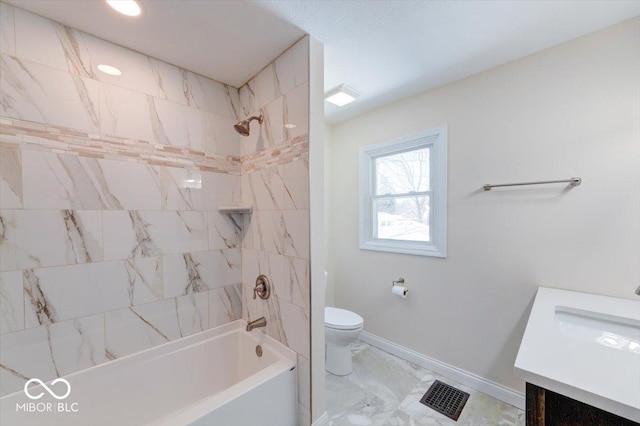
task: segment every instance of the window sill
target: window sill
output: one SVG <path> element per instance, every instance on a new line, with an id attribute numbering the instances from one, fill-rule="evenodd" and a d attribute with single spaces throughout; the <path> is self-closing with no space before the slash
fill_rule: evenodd
<path id="1" fill-rule="evenodd" d="M 361 242 L 360 249 L 367 250 L 416 255 L 432 257 L 446 258 L 446 252 L 434 245 L 429 243 L 421 243 L 386 240 L 372 240 L 365 242 Z"/>

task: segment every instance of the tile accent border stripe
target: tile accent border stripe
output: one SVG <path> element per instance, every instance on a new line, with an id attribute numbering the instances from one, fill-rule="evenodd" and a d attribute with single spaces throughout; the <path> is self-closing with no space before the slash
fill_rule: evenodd
<path id="1" fill-rule="evenodd" d="M 285 144 L 277 145 L 244 157 L 215 155 L 201 151 L 153 143 L 147 141 L 95 134 L 69 128 L 4 117 L 0 117 L 0 143 L 4 146 L 20 146 L 21 148 L 87 157 L 116 160 L 162 166 L 186 168 L 202 171 L 222 173 L 237 175 L 253 172 L 308 157 L 309 149 L 309 133 L 297 137 Z"/>
<path id="2" fill-rule="evenodd" d="M 153 143 L 147 141 L 95 134 L 69 128 L 44 124 L 12 118 L 0 117 L 0 142 L 4 145 L 18 145 L 25 149 L 42 150 L 56 153 L 125 161 L 153 165 L 186 168 L 202 171 L 240 175 L 241 158 L 236 156 L 228 156 L 214 155 L 200 151 Z"/>
<path id="3" fill-rule="evenodd" d="M 363 331 L 359 338 L 362 341 L 405 360 L 463 384 L 522 410 L 525 410 L 525 398 L 524 394 L 511 389 L 492 381 L 443 362 L 423 355 L 410 349 L 384 339 L 365 331 Z"/>
<path id="4" fill-rule="evenodd" d="M 272 167 L 289 163 L 299 159 L 307 158 L 309 151 L 309 134 L 299 136 L 284 144 L 277 145 L 249 155 L 242 157 L 242 174 L 249 173 Z"/>

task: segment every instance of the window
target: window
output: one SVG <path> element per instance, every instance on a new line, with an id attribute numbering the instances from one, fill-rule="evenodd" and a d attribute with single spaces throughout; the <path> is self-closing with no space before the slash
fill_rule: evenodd
<path id="1" fill-rule="evenodd" d="M 446 257 L 446 175 L 447 131 L 446 127 L 440 127 L 408 136 L 360 148 L 360 249 L 383 251 L 438 257 Z"/>

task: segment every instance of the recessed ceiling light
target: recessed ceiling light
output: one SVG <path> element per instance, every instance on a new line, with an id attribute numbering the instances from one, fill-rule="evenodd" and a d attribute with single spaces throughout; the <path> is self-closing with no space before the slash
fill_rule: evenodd
<path id="1" fill-rule="evenodd" d="M 141 14 L 142 10 L 141 6 L 134 0 L 105 0 L 110 6 L 117 11 L 127 16 L 138 16 Z"/>
<path id="2" fill-rule="evenodd" d="M 290 129 L 296 128 L 296 125 L 294 124 L 288 123 L 284 125 L 285 128 Z"/>
<path id="3" fill-rule="evenodd" d="M 343 106 L 352 102 L 358 97 L 360 93 L 353 89 L 343 84 L 325 92 L 325 99 L 326 101 L 338 106 Z"/>
<path id="4" fill-rule="evenodd" d="M 104 73 L 115 76 L 119 76 L 123 73 L 120 70 L 112 66 L 104 64 L 101 64 L 97 66 L 98 70 L 99 70 Z"/>

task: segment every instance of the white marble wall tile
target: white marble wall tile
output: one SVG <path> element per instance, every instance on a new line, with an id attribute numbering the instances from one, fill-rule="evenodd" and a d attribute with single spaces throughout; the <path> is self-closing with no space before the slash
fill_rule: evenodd
<path id="1" fill-rule="evenodd" d="M 106 160 L 40 151 L 25 150 L 23 154 L 24 180 L 24 206 L 29 209 L 88 209 L 95 210 L 118 209 L 160 209 L 160 185 L 156 169 L 149 165 L 119 161 Z"/>
<path id="2" fill-rule="evenodd" d="M 298 425 L 303 426 L 310 426 L 311 424 L 311 416 L 310 409 L 299 403 L 298 406 L 298 412 L 297 410 L 298 418 Z"/>
<path id="3" fill-rule="evenodd" d="M 269 301 L 275 301 L 280 296 L 277 296 L 279 291 L 283 291 L 281 283 L 284 282 L 283 275 L 283 260 L 281 256 L 271 254 L 243 248 L 242 252 L 243 312 L 243 317 L 247 320 L 253 320 L 263 316 L 269 319 L 276 308 L 273 306 L 267 306 Z M 272 289 L 274 296 L 269 298 L 267 302 L 259 298 L 253 299 L 253 290 L 257 277 L 262 274 L 267 275 L 270 279 L 274 287 Z"/>
<path id="4" fill-rule="evenodd" d="M 41 210 L 1 210 L 0 215 L 0 267 L 1 271 L 60 265 L 67 265 L 91 262 L 100 262 L 103 258 L 102 241 L 102 211 L 77 211 L 65 210 L 61 211 Z"/>
<path id="5" fill-rule="evenodd" d="M 309 163 L 307 158 L 291 162 L 279 167 L 279 172 L 283 182 L 284 187 L 282 209 L 309 209 Z"/>
<path id="6" fill-rule="evenodd" d="M 98 116 L 98 103 L 99 95 L 98 85 L 96 81 L 23 60 L 19 60 L 2 54 L 0 69 L 0 84 L 2 88 L 0 95 L 0 115 L 8 117 L 73 128 L 95 133 L 99 128 Z"/>
<path id="7" fill-rule="evenodd" d="M 253 78 L 250 80 L 238 90 L 242 111 L 245 117 L 252 115 L 259 109 L 256 104 L 255 99 L 255 78 Z"/>
<path id="8" fill-rule="evenodd" d="M 294 50 L 295 47 L 300 44 L 300 41 L 279 56 L 274 62 L 275 71 L 278 85 L 278 94 L 280 95 L 286 93 L 296 87 L 296 71 L 300 72 L 300 70 L 296 70 L 295 63 L 294 52 L 298 53 L 301 49 Z M 299 80 L 303 76 L 298 76 Z"/>
<path id="9" fill-rule="evenodd" d="M 242 318 L 242 294 L 241 284 L 237 284 L 213 290 L 208 293 L 209 301 L 209 327 L 211 328 Z"/>
<path id="10" fill-rule="evenodd" d="M 162 299 L 162 265 L 159 257 L 133 259 L 125 261 L 105 262 L 68 266 L 25 270 L 23 274 L 25 305 L 25 322 L 26 328 L 53 323 L 155 301 Z"/>
<path id="11" fill-rule="evenodd" d="M 16 52 L 18 57 L 24 59 L 84 77 L 96 78 L 96 73 L 89 48 L 86 41 L 86 34 L 21 9 L 15 9 Z"/>
<path id="12" fill-rule="evenodd" d="M 308 133 L 309 129 L 309 87 L 308 83 L 304 83 L 288 93 L 284 96 L 284 115 L 283 119 L 284 123 L 290 125 L 284 131 L 284 140 L 290 140 Z"/>
<path id="13" fill-rule="evenodd" d="M 154 98 L 152 103 L 150 103 L 150 116 L 154 137 L 154 141 L 160 143 L 177 147 L 203 151 L 205 147 L 206 135 L 206 120 L 207 116 L 205 112 L 197 109 L 188 107 L 177 103 L 160 99 Z"/>
<path id="14" fill-rule="evenodd" d="M 0 334 L 18 331 L 24 329 L 24 303 L 23 290 L 22 271 L 12 271 L 10 272 L 4 272 L 0 273 Z"/>
<path id="15" fill-rule="evenodd" d="M 277 75 L 277 79 L 279 84 L 279 93 L 283 95 L 303 83 L 308 82 L 309 74 L 309 53 L 308 55 L 309 47 L 308 37 L 304 37 L 281 55 L 275 62 L 275 67 Z"/>
<path id="16" fill-rule="evenodd" d="M 286 112 L 284 109 L 284 102 L 285 98 L 279 97 L 268 104 L 261 109 L 264 115 L 264 119 L 263 123 L 260 127 L 261 135 L 265 142 L 265 147 L 272 147 L 281 144 L 285 141 L 285 126 L 288 122 L 285 121 L 286 116 Z"/>
<path id="17" fill-rule="evenodd" d="M 255 284 L 242 283 L 242 293 L 241 297 L 242 303 L 242 318 L 247 321 L 251 321 L 261 317 L 265 316 L 265 309 L 266 305 L 263 300 L 259 299 L 260 298 L 253 299 L 253 289 Z"/>
<path id="18" fill-rule="evenodd" d="M 259 125 L 257 121 L 252 121 L 250 135 L 240 137 L 241 149 L 242 156 L 248 156 L 257 152 L 261 152 L 270 145 L 265 139 L 264 133 L 261 125 Z M 264 115 L 262 117 L 266 117 L 265 109 L 262 108 L 249 115 L 254 116 Z"/>
<path id="19" fill-rule="evenodd" d="M 176 313 L 178 322 L 179 332 L 179 337 L 185 337 L 210 328 L 209 321 L 209 299 L 208 294 L 191 294 L 175 298 Z M 141 307 L 137 310 L 141 312 L 140 308 Z"/>
<path id="20" fill-rule="evenodd" d="M 118 358 L 156 346 L 168 342 L 177 335 L 177 319 L 174 332 L 171 336 L 167 336 L 165 331 L 159 329 L 146 318 L 142 317 L 138 313 L 131 309 L 124 309 L 105 313 L 105 342 L 106 358 L 110 360 Z M 171 299 L 153 304 L 155 309 L 159 308 L 160 314 L 165 309 L 168 313 L 175 308 L 175 299 Z"/>
<path id="21" fill-rule="evenodd" d="M 104 315 L 96 315 L 78 319 L 3 335 L 0 347 L 0 393 L 4 395 L 21 389 L 29 378 L 36 377 L 44 381 L 103 363 L 105 359 Z"/>
<path id="22" fill-rule="evenodd" d="M 241 214 L 230 214 L 215 212 L 208 212 L 209 249 L 219 249 L 240 248 L 242 239 L 242 230 L 243 218 Z"/>
<path id="23" fill-rule="evenodd" d="M 212 211 L 218 211 L 220 204 L 231 204 L 243 201 L 241 197 L 241 181 L 240 176 L 221 173 L 205 172 L 202 175 L 202 204 L 200 207 L 201 210 Z"/>
<path id="24" fill-rule="evenodd" d="M 308 133 L 308 83 L 304 83 L 283 96 L 260 108 L 253 114 L 265 116 L 263 125 L 253 124 L 251 134 L 246 137 L 241 137 L 242 155 L 250 155 L 270 147 L 286 143 L 297 137 Z M 259 125 L 259 132 L 254 131 Z"/>
<path id="25" fill-rule="evenodd" d="M 282 212 L 275 210 L 273 211 L 256 211 L 251 215 L 245 215 L 245 221 L 243 237 L 243 247 L 278 254 L 284 254 L 284 242 L 285 232 Z"/>
<path id="26" fill-rule="evenodd" d="M 298 399 L 299 403 L 306 407 L 310 407 L 310 402 L 311 386 L 310 384 L 311 380 L 310 363 L 308 359 L 297 354 L 297 370 L 298 392 Z"/>
<path id="27" fill-rule="evenodd" d="M 254 77 L 255 83 L 254 90 L 256 107 L 261 108 L 270 103 L 280 96 L 279 87 L 275 70 L 275 65 L 272 63 L 267 66 Z"/>
<path id="28" fill-rule="evenodd" d="M 196 74 L 169 64 L 163 62 L 159 62 L 159 75 L 162 82 L 162 97 L 168 100 L 203 110 L 207 110 L 204 84 L 205 85 L 207 79 L 201 78 Z"/>
<path id="29" fill-rule="evenodd" d="M 254 210 L 280 210 L 283 206 L 283 190 L 284 192 L 283 180 L 278 167 L 272 167 L 246 174 L 241 177 L 242 187 L 243 201 L 252 203 Z"/>
<path id="30" fill-rule="evenodd" d="M 286 257 L 284 266 L 285 276 L 285 280 L 290 296 L 290 298 L 286 300 L 297 306 L 305 309 L 309 309 L 310 304 L 310 280 L 309 261 L 305 259 L 290 257 Z"/>
<path id="31" fill-rule="evenodd" d="M 164 288 L 164 298 L 206 291 L 230 285 L 239 284 L 241 280 L 241 254 L 240 249 L 230 249 L 228 250 L 219 250 L 187 253 L 164 256 L 163 263 L 165 283 Z"/>
<path id="32" fill-rule="evenodd" d="M 21 149 L 14 147 L 0 147 L 0 208 L 4 209 L 19 208 L 23 208 L 23 191 L 22 168 L 22 160 Z"/>
<path id="33" fill-rule="evenodd" d="M 185 296 L 111 312 L 105 313 L 106 354 L 108 359 L 114 359 L 183 337 L 208 328 L 208 293 L 199 293 Z"/>
<path id="34" fill-rule="evenodd" d="M 258 261 L 259 273 L 268 276 L 273 287 L 272 290 L 278 298 L 283 298 L 286 300 L 290 300 L 290 294 L 285 273 L 285 256 L 270 253 L 258 252 L 259 256 L 258 255 L 259 263 Z M 251 284 L 252 280 L 247 282 Z M 255 277 L 252 281 L 255 282 Z"/>
<path id="35" fill-rule="evenodd" d="M 162 91 L 160 97 L 176 102 L 230 118 L 237 119 L 236 109 L 239 113 L 239 97 L 236 89 L 216 81 L 160 61 L 158 70 L 159 78 L 162 82 Z"/>
<path id="36" fill-rule="evenodd" d="M 4 53 L 15 57 L 15 38 L 14 15 L 14 8 L 4 3 L 0 3 L 0 53 Z"/>
<path id="37" fill-rule="evenodd" d="M 151 110 L 153 106 L 153 98 L 147 95 L 118 87 L 100 83 L 100 132 L 107 135 L 112 135 L 121 137 L 161 143 L 163 140 L 155 138 L 154 128 L 152 124 L 159 124 L 157 119 L 152 123 L 151 116 Z"/>
<path id="38" fill-rule="evenodd" d="M 239 90 L 236 88 L 225 84 L 225 94 L 228 98 L 229 105 L 232 111 L 232 118 L 236 118 L 234 119 L 239 120 L 246 118 L 243 112 L 242 104 L 240 100 Z"/>
<path id="39" fill-rule="evenodd" d="M 204 149 L 207 153 L 220 155 L 241 156 L 241 136 L 235 131 L 233 126 L 237 123 L 238 119 L 232 118 L 210 113 L 208 112 L 206 122 L 206 139 Z"/>
<path id="40" fill-rule="evenodd" d="M 240 106 L 239 97 L 237 89 L 219 82 L 200 76 L 197 77 L 204 83 L 202 83 L 205 92 L 206 106 L 204 109 L 212 113 L 235 119 L 237 120 L 242 118 L 240 114 Z"/>
<path id="41" fill-rule="evenodd" d="M 242 255 L 242 265 L 241 278 L 243 283 L 253 288 L 256 279 L 259 274 L 260 276 L 260 252 L 256 250 L 243 248 L 241 251 Z M 265 259 L 267 263 L 266 265 L 268 268 L 268 257 Z"/>
<path id="42" fill-rule="evenodd" d="M 256 280 L 259 275 L 266 275 L 270 280 L 273 286 L 272 293 L 280 297 L 289 293 L 285 276 L 285 260 L 284 256 L 260 251 L 245 249 L 243 252 L 242 282 L 253 288 Z"/>
<path id="43" fill-rule="evenodd" d="M 305 259 L 309 258 L 309 210 L 287 210 L 282 212 L 284 225 L 284 254 L 288 256 L 300 257 Z"/>
<path id="44" fill-rule="evenodd" d="M 282 317 L 280 309 L 280 300 L 277 296 L 266 301 L 265 312 L 265 316 L 267 319 L 266 333 L 273 338 L 280 342 L 284 345 L 291 348 L 287 340 L 282 321 Z"/>
<path id="45" fill-rule="evenodd" d="M 161 184 L 162 210 L 198 210 L 202 209 L 203 197 L 203 192 L 202 173 L 198 171 L 182 168 L 158 166 L 157 169 L 160 176 Z"/>
<path id="46" fill-rule="evenodd" d="M 95 181 L 107 186 L 113 198 L 117 199 L 121 208 L 128 210 L 146 210 L 159 209 L 161 205 L 160 200 L 160 178 L 157 169 L 149 165 L 137 163 L 121 161 L 99 159 L 98 163 L 103 174 L 101 177 L 98 173 L 94 178 Z M 106 193 L 104 198 L 110 198 Z"/>
<path id="47" fill-rule="evenodd" d="M 286 114 L 284 102 L 285 97 L 280 97 L 256 111 L 254 115 L 263 115 L 263 122 L 261 125 L 256 122 L 252 122 L 251 132 L 249 136 L 241 137 L 242 151 L 243 155 L 250 155 L 254 153 L 259 152 L 267 148 L 282 144 L 286 141 L 287 129 L 284 127 Z"/>
<path id="48" fill-rule="evenodd" d="M 293 57 L 293 63 L 295 78 L 295 86 L 298 86 L 309 81 L 309 37 L 305 36 L 289 49 Z"/>
<path id="49" fill-rule="evenodd" d="M 133 257 L 150 256 L 206 250 L 208 245 L 208 236 L 205 212 L 172 211 L 104 211 L 104 248 L 105 260 L 125 259 Z"/>
<path id="50" fill-rule="evenodd" d="M 162 84 L 160 79 L 158 61 L 134 51 L 92 36 L 22 10 L 16 8 L 16 41 L 18 57 L 75 74 L 96 79 L 102 82 L 155 96 L 163 97 Z M 120 76 L 112 76 L 98 71 L 96 67 L 101 64 L 109 64 L 115 66 L 123 72 Z"/>
<path id="51" fill-rule="evenodd" d="M 88 46 L 97 79 L 101 82 L 154 96 L 162 97 L 162 83 L 159 73 L 159 61 L 134 51 L 87 34 L 82 34 Z M 101 64 L 108 64 L 116 67 L 123 73 L 119 76 L 114 76 L 98 71 L 96 67 Z"/>
<path id="52" fill-rule="evenodd" d="M 280 299 L 279 304 L 281 319 L 288 347 L 304 357 L 308 359 L 310 355 L 310 334 L 309 311 L 289 303 Z"/>
<path id="53" fill-rule="evenodd" d="M 188 76 L 186 71 L 175 66 L 161 61 L 157 61 L 157 66 L 155 70 L 159 83 L 159 92 L 158 97 L 185 105 L 190 105 L 188 95 L 188 86 L 185 86 L 185 80 Z"/>

